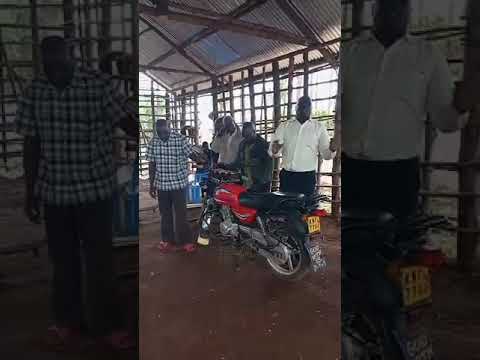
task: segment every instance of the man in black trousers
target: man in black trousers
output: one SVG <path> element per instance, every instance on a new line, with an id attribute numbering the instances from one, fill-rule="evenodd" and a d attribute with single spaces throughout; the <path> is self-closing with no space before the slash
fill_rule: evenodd
<path id="1" fill-rule="evenodd" d="M 47 37 L 40 43 L 44 74 L 34 80 L 19 99 L 16 119 L 17 131 L 24 136 L 24 163 L 26 186 L 26 214 L 31 221 L 40 222 L 42 205 L 43 209 L 50 257 L 53 267 L 53 280 L 52 299 L 55 324 L 48 329 L 49 343 L 56 345 L 67 345 L 77 340 L 79 335 L 88 327 L 90 334 L 117 349 L 129 348 L 134 345 L 133 340 L 127 333 L 119 330 L 115 321 L 119 315 L 114 309 L 114 282 L 112 258 L 112 195 L 114 188 L 115 169 L 112 153 L 114 128 L 119 127 L 132 137 L 138 137 L 138 118 L 125 109 L 125 99 L 116 93 L 110 77 L 97 72 L 78 68 L 70 57 L 66 41 L 60 37 Z M 87 317 L 92 320 L 87 326 Z"/>

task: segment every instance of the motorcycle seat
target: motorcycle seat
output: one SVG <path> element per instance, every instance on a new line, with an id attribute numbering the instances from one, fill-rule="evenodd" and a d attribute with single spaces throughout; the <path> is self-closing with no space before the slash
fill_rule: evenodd
<path id="1" fill-rule="evenodd" d="M 394 216 L 389 212 L 369 210 L 355 209 L 343 209 L 341 217 L 342 221 L 353 222 L 362 222 L 379 224 L 380 225 L 388 223 L 394 220 Z"/>
<path id="2" fill-rule="evenodd" d="M 276 208 L 282 204 L 293 203 L 303 203 L 305 199 L 304 194 L 275 192 L 271 193 L 263 193 L 245 192 L 240 195 L 239 200 L 240 205 L 250 208 L 258 210 L 267 210 Z"/>

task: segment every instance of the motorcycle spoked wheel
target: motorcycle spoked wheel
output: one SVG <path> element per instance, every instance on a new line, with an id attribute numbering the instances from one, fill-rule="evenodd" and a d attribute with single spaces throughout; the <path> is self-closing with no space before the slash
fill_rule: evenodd
<path id="1" fill-rule="evenodd" d="M 280 243 L 274 248 L 269 251 L 272 255 L 267 258 L 267 263 L 274 275 L 284 280 L 291 281 L 299 281 L 310 271 L 310 258 L 308 252 L 305 247 L 302 240 L 289 235 L 285 242 L 290 246 L 288 247 L 284 244 Z"/>
<path id="2" fill-rule="evenodd" d="M 216 211 L 211 208 L 204 206 L 201 215 L 199 219 L 199 235 L 204 238 L 211 239 L 211 240 L 219 237 L 220 233 L 219 229 L 219 225 L 221 220 L 218 215 Z"/>
<path id="3" fill-rule="evenodd" d="M 341 356 L 342 360 L 387 360 L 384 355 L 384 351 L 381 337 L 376 330 L 375 325 L 364 316 L 359 314 L 345 314 L 342 318 L 342 323 Z"/>

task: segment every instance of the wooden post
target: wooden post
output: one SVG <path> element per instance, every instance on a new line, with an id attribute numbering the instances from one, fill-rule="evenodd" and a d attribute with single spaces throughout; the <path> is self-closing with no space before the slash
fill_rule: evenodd
<path id="1" fill-rule="evenodd" d="M 245 93 L 244 88 L 245 90 L 244 81 L 244 72 L 242 69 L 241 74 L 241 115 L 242 125 L 245 121 L 245 100 L 244 95 L 245 97 Z"/>
<path id="2" fill-rule="evenodd" d="M 164 102 L 165 100 L 165 116 L 167 121 L 170 122 L 171 120 L 171 112 L 170 93 L 168 92 L 166 92 Z"/>
<path id="3" fill-rule="evenodd" d="M 467 35 L 465 51 L 465 64 L 464 79 L 471 79 L 480 74 L 480 5 L 478 1 L 470 0 L 468 4 L 467 19 Z M 480 134 L 480 112 L 478 107 L 470 113 L 470 118 L 468 124 L 461 134 L 460 162 L 465 162 L 475 160 L 475 156 L 478 150 Z M 460 232 L 457 241 L 457 250 L 458 264 L 460 268 L 465 271 L 472 272 L 475 260 L 475 253 L 478 243 L 478 234 L 464 232 Z M 477 228 L 477 211 L 475 197 L 462 197 L 459 200 L 458 218 L 459 216 L 459 227 L 464 228 Z M 469 192 L 475 192 L 475 187 L 477 171 L 474 167 L 461 167 L 459 174 L 460 193 Z"/>
<path id="4" fill-rule="evenodd" d="M 194 103 L 194 119 L 195 135 L 194 142 L 197 146 L 199 142 L 199 133 L 198 104 L 198 86 L 195 84 L 193 88 L 194 93 L 193 97 Z"/>
<path id="5" fill-rule="evenodd" d="M 363 22 L 364 6 L 365 0 L 352 0 L 352 37 L 357 37 L 362 31 L 363 26 Z"/>
<path id="6" fill-rule="evenodd" d="M 182 89 L 181 94 L 181 102 L 180 100 L 181 106 L 181 111 L 180 128 L 184 128 L 182 127 L 186 126 L 186 89 Z"/>
<path id="7" fill-rule="evenodd" d="M 288 78 L 287 100 L 287 121 L 291 119 L 292 113 L 292 101 L 293 85 L 294 65 L 294 58 L 292 55 L 289 59 Z"/>
<path id="8" fill-rule="evenodd" d="M 248 72 L 249 92 L 250 101 L 251 115 L 251 121 L 254 125 L 256 128 L 256 114 L 255 105 L 254 84 L 254 71 L 253 67 L 249 67 L 251 68 L 248 68 Z"/>
<path id="9" fill-rule="evenodd" d="M 2 145 L 3 159 L 5 167 L 7 166 L 8 159 L 7 134 L 7 123 L 6 104 L 4 100 L 6 96 L 6 91 L 5 87 L 6 77 L 8 77 L 4 75 L 5 68 L 3 62 L 6 63 L 7 59 L 0 59 L 0 106 L 2 125 Z M 3 54 L 5 50 L 1 44 L 3 40 L 2 30 L 0 27 L 0 46 Z"/>
<path id="10" fill-rule="evenodd" d="M 229 92 L 230 110 L 231 117 L 235 119 L 235 115 L 234 114 L 235 110 L 234 99 L 233 78 L 233 75 L 229 75 Z"/>
<path id="11" fill-rule="evenodd" d="M 429 118 L 428 118 L 426 122 L 425 133 L 424 161 L 427 163 L 432 161 L 432 157 L 433 144 L 435 136 L 435 131 Z M 431 182 L 432 168 L 430 167 L 422 167 L 422 184 L 421 188 L 425 191 L 429 191 L 431 186 Z M 422 207 L 425 212 L 428 206 L 428 197 L 422 197 Z"/>
<path id="12" fill-rule="evenodd" d="M 304 84 L 303 86 L 304 90 L 304 95 L 309 95 L 309 58 L 308 54 L 310 53 L 307 51 L 309 50 L 305 51 L 303 55 L 304 67 Z"/>
<path id="13" fill-rule="evenodd" d="M 155 96 L 154 92 L 153 79 L 150 79 L 151 85 L 150 89 L 151 91 L 151 97 L 150 95 L 151 101 L 151 111 L 153 126 L 155 126 Z"/>
<path id="14" fill-rule="evenodd" d="M 266 137 L 268 125 L 267 124 L 267 106 L 266 87 L 266 70 L 265 66 L 263 66 L 262 71 L 262 90 L 263 94 L 262 95 L 262 108 L 264 119 L 264 136 Z"/>
<path id="15" fill-rule="evenodd" d="M 85 23 L 85 47 L 86 63 L 88 67 L 91 67 L 92 63 L 92 46 L 91 21 L 92 23 L 91 16 L 91 10 L 89 1 L 84 1 L 83 7 L 84 5 Z"/>
<path id="16" fill-rule="evenodd" d="M 274 129 L 275 131 L 280 124 L 281 118 L 281 103 L 280 84 L 279 65 L 278 61 L 274 61 L 272 65 L 273 79 L 274 103 Z M 279 168 L 280 162 L 278 158 L 275 158 L 274 165 L 272 187 L 274 190 L 278 190 L 279 178 Z M 273 187 L 274 183 L 276 185 Z"/>
<path id="17" fill-rule="evenodd" d="M 215 120 L 219 116 L 218 109 L 218 81 L 216 77 L 215 77 L 211 79 L 212 83 L 212 99 L 213 117 Z"/>
<path id="18" fill-rule="evenodd" d="M 40 54 L 39 50 L 40 42 L 39 38 L 38 21 L 38 15 L 37 0 L 30 0 L 31 12 L 30 12 L 32 31 L 32 56 L 34 75 L 38 75 L 40 71 Z"/>
<path id="19" fill-rule="evenodd" d="M 65 39 L 73 39 L 75 35 L 74 16 L 74 7 L 73 0 L 64 0 L 63 3 L 64 23 L 65 21 L 64 35 Z"/>

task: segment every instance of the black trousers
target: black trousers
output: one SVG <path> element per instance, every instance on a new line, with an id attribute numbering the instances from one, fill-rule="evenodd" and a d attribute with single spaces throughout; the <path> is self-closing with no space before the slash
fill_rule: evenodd
<path id="1" fill-rule="evenodd" d="M 187 220 L 187 212 L 186 189 L 181 190 L 165 191 L 158 191 L 158 197 L 159 209 L 161 217 L 161 231 L 162 241 L 168 242 L 178 246 L 182 246 L 193 242 L 193 237 L 190 230 L 190 226 Z"/>
<path id="2" fill-rule="evenodd" d="M 55 320 L 58 325 L 82 329 L 88 327 L 92 335 L 102 336 L 110 333 L 117 324 L 113 321 L 119 317 L 114 301 L 114 288 L 112 240 L 112 198 L 78 206 L 45 206 L 45 219 L 50 259 L 53 268 L 52 291 L 52 303 Z"/>
<path id="3" fill-rule="evenodd" d="M 258 193 L 266 193 L 271 191 L 271 182 L 267 182 L 269 183 L 256 183 L 252 185 L 249 189 L 249 191 L 250 191 Z"/>
<path id="4" fill-rule="evenodd" d="M 280 178 L 280 191 L 288 193 L 301 193 L 307 196 L 313 195 L 316 191 L 316 171 L 306 172 L 292 172 L 282 169 L 279 176 Z"/>
<path id="5" fill-rule="evenodd" d="M 394 161 L 370 161 L 353 159 L 343 154 L 342 159 L 342 209 L 354 208 L 358 208 L 377 211 L 386 211 L 400 217 L 404 217 L 414 214 L 417 210 L 420 185 L 420 162 L 418 158 Z"/>

